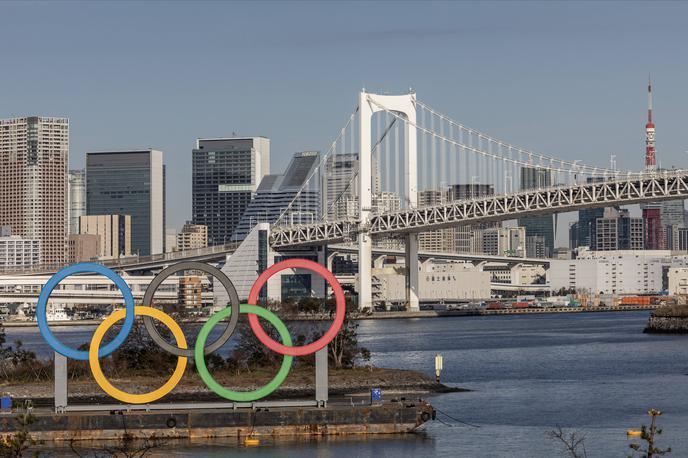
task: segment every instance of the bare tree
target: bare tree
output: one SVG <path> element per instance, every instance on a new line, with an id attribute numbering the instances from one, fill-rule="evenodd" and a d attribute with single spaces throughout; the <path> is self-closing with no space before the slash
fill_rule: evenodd
<path id="1" fill-rule="evenodd" d="M 549 432 L 547 434 L 551 439 L 559 441 L 563 447 L 564 453 L 572 458 L 587 458 L 587 454 L 584 443 L 585 439 L 585 436 L 577 431 L 573 431 L 569 433 L 564 431 L 559 425 L 557 429 Z"/>
<path id="2" fill-rule="evenodd" d="M 103 447 L 102 451 L 86 453 L 77 449 L 74 439 L 70 440 L 69 444 L 72 452 L 77 456 L 81 458 L 143 458 L 150 454 L 155 449 L 164 446 L 166 442 L 163 438 L 159 438 L 154 434 L 141 438 L 136 437 L 127 430 L 126 419 L 122 415 L 123 429 L 124 433 L 116 445 Z"/>

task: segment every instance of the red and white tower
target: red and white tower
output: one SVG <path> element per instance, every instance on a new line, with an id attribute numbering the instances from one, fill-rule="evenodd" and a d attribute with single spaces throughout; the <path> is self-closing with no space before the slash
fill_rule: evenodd
<path id="1" fill-rule="evenodd" d="M 646 170 L 656 170 L 655 140 L 655 126 L 652 119 L 653 102 L 652 99 L 652 89 L 651 78 L 648 81 L 648 121 L 645 127 L 646 135 L 646 142 L 645 162 Z"/>
<path id="2" fill-rule="evenodd" d="M 645 249 L 666 249 L 666 244 L 665 236 L 661 219 L 662 203 L 647 203 L 641 205 L 644 224 L 644 245 Z M 652 88 L 651 79 L 648 79 L 648 120 L 645 127 L 646 137 L 645 168 L 649 171 L 656 170 L 655 130 L 655 126 L 652 119 L 652 112 L 653 108 L 652 97 Z"/>

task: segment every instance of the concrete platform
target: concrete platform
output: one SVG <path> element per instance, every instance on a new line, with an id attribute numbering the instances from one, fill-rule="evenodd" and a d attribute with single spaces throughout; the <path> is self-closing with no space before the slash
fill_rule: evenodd
<path id="1" fill-rule="evenodd" d="M 75 412 L 57 413 L 53 411 L 34 409 L 35 422 L 29 428 L 32 436 L 39 441 L 99 440 L 120 439 L 125 431 L 136 437 L 145 438 L 155 435 L 160 438 L 206 438 L 259 436 L 289 437 L 363 434 L 411 433 L 435 416 L 434 408 L 424 401 L 387 401 L 372 405 L 357 405 L 331 404 L 326 407 L 295 407 L 219 409 L 203 409 L 139 411 L 116 410 L 100 412 Z M 0 433 L 11 433 L 14 429 L 14 418 L 15 414 L 0 414 Z"/>

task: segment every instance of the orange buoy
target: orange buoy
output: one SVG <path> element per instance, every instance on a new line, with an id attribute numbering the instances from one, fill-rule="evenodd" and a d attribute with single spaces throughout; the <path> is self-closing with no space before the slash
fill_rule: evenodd
<path id="1" fill-rule="evenodd" d="M 245 437 L 244 444 L 246 446 L 256 446 L 260 445 L 260 440 L 256 438 L 248 437 L 246 439 Z"/>

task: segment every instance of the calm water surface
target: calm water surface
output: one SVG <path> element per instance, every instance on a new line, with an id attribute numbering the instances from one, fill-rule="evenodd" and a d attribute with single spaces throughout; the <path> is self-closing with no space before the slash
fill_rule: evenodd
<path id="1" fill-rule="evenodd" d="M 221 457 L 229 455 L 323 457 L 373 457 L 430 456 L 504 457 L 563 456 L 558 445 L 546 437 L 546 433 L 557 425 L 585 433 L 588 457 L 626 457 L 630 451 L 625 431 L 647 421 L 646 411 L 652 407 L 664 411 L 659 424 L 665 429 L 659 443 L 672 446 L 676 457 L 688 457 L 688 336 L 656 336 L 641 333 L 649 314 L 645 312 L 538 315 L 366 321 L 360 323 L 360 342 L 372 351 L 374 365 L 412 369 L 433 374 L 434 354 L 444 354 L 443 382 L 474 390 L 470 392 L 440 395 L 429 398 L 433 405 L 455 418 L 481 427 L 468 427 L 440 414 L 449 425 L 434 421 L 422 433 L 401 437 L 368 439 L 264 442 L 259 448 L 237 447 L 235 440 L 215 441 L 201 445 L 176 444 L 161 455 Z M 7 329 L 9 341 L 20 337 L 28 347 L 44 354 L 48 351 L 34 329 Z M 60 337 L 75 344 L 88 340 L 90 328 L 55 328 Z"/>

